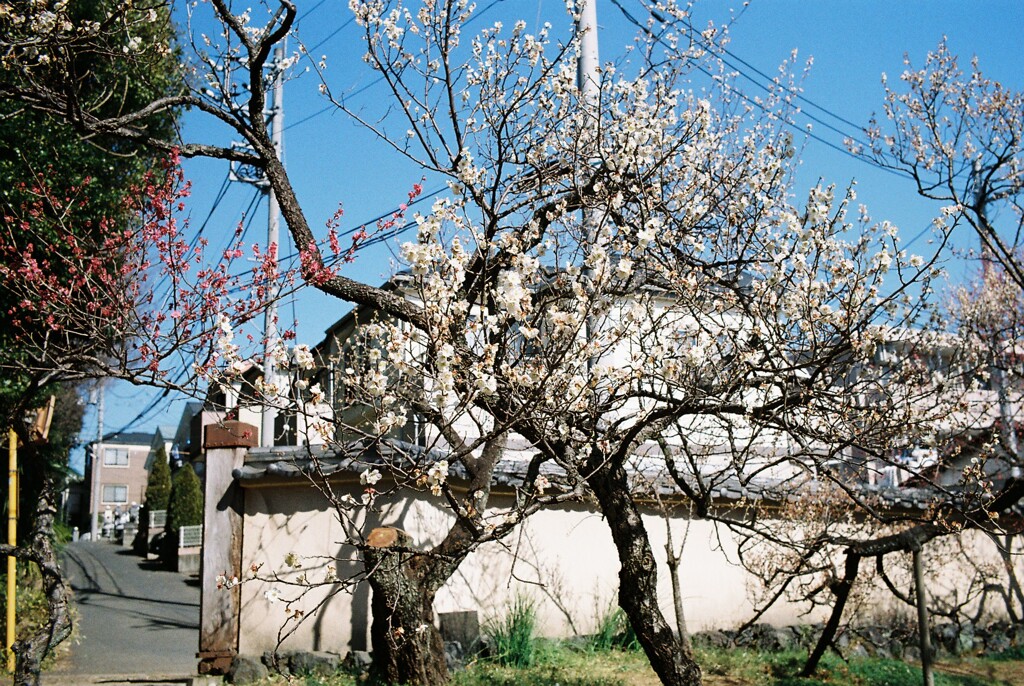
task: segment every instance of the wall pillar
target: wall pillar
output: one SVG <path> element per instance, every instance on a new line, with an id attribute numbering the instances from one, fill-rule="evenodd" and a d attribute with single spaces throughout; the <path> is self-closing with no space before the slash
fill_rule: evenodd
<path id="1" fill-rule="evenodd" d="M 218 576 L 243 578 L 242 561 L 242 540 L 244 505 L 244 494 L 233 478 L 232 471 L 241 467 L 248 449 L 256 445 L 258 432 L 255 426 L 236 421 L 227 421 L 205 427 L 204 448 L 205 452 L 203 546 L 202 550 L 199 652 L 199 674 L 225 674 L 238 652 L 240 617 L 240 586 L 218 587 Z"/>

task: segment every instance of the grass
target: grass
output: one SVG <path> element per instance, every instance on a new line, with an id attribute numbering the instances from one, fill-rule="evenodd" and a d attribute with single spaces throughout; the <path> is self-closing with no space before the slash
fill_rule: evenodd
<path id="1" fill-rule="evenodd" d="M 485 631 L 490 637 L 493 656 L 497 663 L 503 666 L 523 668 L 530 667 L 535 663 L 536 651 L 535 629 L 536 625 L 536 611 L 534 603 L 528 598 L 520 595 L 516 597 L 509 611 L 505 616 L 491 620 L 485 627 Z"/>
<path id="2" fill-rule="evenodd" d="M 542 649 L 538 651 L 538 658 L 533 666 L 525 669 L 515 669 L 484 661 L 452 676 L 454 686 L 548 686 L 556 683 L 562 686 L 655 686 L 658 682 L 642 653 L 616 650 L 602 652 L 573 650 L 554 642 L 541 641 Z"/>
<path id="3" fill-rule="evenodd" d="M 623 610 L 615 605 L 611 605 L 597 620 L 597 632 L 589 637 L 589 646 L 596 652 L 605 652 L 616 649 L 633 650 L 639 650 L 640 646 L 636 636 Z"/>
<path id="4" fill-rule="evenodd" d="M 518 667 L 492 660 L 479 660 L 451 676 L 453 686 L 647 686 L 660 686 L 642 651 L 620 649 L 598 650 L 591 646 L 535 638 L 531 636 L 531 665 Z M 799 651 L 769 654 L 746 650 L 698 649 L 697 659 L 703 670 L 706 686 L 918 686 L 922 683 L 921 668 L 894 660 L 874 658 L 860 658 L 845 662 L 833 654 L 827 654 L 813 678 L 796 677 L 807 654 Z M 1010 686 L 1024 683 L 1024 662 L 1010 659 L 974 658 L 939 664 L 935 680 L 936 686 Z M 362 686 L 365 682 L 347 674 L 334 677 L 275 677 L 261 686 Z M 499 625 L 508 628 L 508 621 L 514 616 L 523 619 L 523 607 L 518 614 L 514 611 Z"/>

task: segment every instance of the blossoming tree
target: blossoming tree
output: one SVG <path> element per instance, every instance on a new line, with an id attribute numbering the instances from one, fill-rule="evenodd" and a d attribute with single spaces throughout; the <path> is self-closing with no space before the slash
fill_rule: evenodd
<path id="1" fill-rule="evenodd" d="M 416 236 L 400 245 L 406 273 L 401 289 L 374 287 L 347 277 L 336 235 L 315 233 L 271 140 L 265 118 L 268 57 L 293 30 L 297 11 L 291 0 L 270 4 L 261 22 L 219 0 L 207 5 L 223 32 L 195 37 L 192 89 L 113 116 L 98 116 L 79 100 L 75 82 L 55 91 L 32 81 L 37 69 L 61 60 L 61 41 L 86 40 L 96 32 L 57 12 L 60 31 L 30 34 L 12 48 L 28 86 L 0 85 L 0 91 L 33 107 L 66 114 L 81 131 L 111 133 L 185 155 L 229 159 L 263 169 L 301 256 L 297 269 L 307 284 L 379 314 L 360 328 L 356 363 L 343 370 L 353 416 L 340 411 L 320 433 L 386 440 L 413 415 L 425 423 L 431 448 L 410 466 L 407 454 L 381 465 L 399 484 L 439 496 L 451 512 L 450 527 L 434 549 L 417 551 L 399 534 L 382 546 L 353 531 L 374 593 L 374 645 L 378 674 L 395 683 L 441 683 L 448 677 L 432 610 L 433 596 L 474 548 L 504 536 L 536 509 L 592 495 L 605 516 L 621 563 L 619 601 L 657 673 L 665 684 L 700 684 L 700 669 L 687 645 L 679 642 L 657 601 L 657 565 L 641 514 L 644 492 L 634 476 L 655 467 L 707 517 L 719 486 L 771 480 L 786 494 L 812 478 L 846 483 L 864 454 L 879 453 L 922 422 L 931 376 L 914 367 L 886 379 L 860 374 L 893 327 L 911 326 L 927 313 L 919 297 L 936 273 L 931 259 L 906 254 L 894 226 L 873 223 L 849 190 L 818 183 L 796 201 L 794 143 L 785 125 L 796 86 L 783 71 L 775 90 L 754 106 L 737 97 L 728 74 L 704 47 L 724 35 L 713 27 L 696 37 L 684 23 L 686 10 L 665 5 L 620 60 L 591 64 L 582 45 L 597 28 L 575 29 L 588 4 L 570 3 L 567 37 L 559 43 L 548 26 L 531 35 L 524 22 L 494 23 L 471 36 L 465 28 L 475 8 L 463 2 L 350 2 L 365 39 L 365 60 L 395 96 L 382 118 L 348 111 L 431 177 L 445 179 L 449 193 L 416 218 Z M 195 341 L 205 354 L 193 371 L 216 384 L 243 370 L 233 326 L 260 308 L 277 274 L 269 260 L 254 276 L 253 297 L 228 309 L 176 286 L 184 306 L 128 330 L 154 345 L 135 349 L 151 379 L 159 382 L 181 341 Z M 160 139 L 138 124 L 146 113 L 186 105 L 229 126 L 250 148 Z M 488 506 L 495 468 L 504 455 L 528 464 L 515 506 L 501 510 Z M 180 275 L 190 247 L 162 221 L 151 237 L 171 247 L 167 272 Z M 364 503 L 334 499 L 339 516 L 374 503 L 380 471 L 366 471 Z M 194 292 L 229 290 L 226 272 L 203 270 Z M 468 482 L 466 498 L 448 487 L 448 468 L 462 470 Z M 261 378 L 253 387 L 276 402 L 281 392 L 275 380 Z M 696 63 L 716 71 L 712 80 L 693 76 Z"/>
<path id="2" fill-rule="evenodd" d="M 975 57 L 966 72 L 943 39 L 920 68 L 914 68 L 908 55 L 898 84 L 891 85 L 883 74 L 885 93 L 883 116 L 873 119 L 866 129 L 870 147 L 861 151 L 872 156 L 877 163 L 911 176 L 921 196 L 943 203 L 942 213 L 947 217 L 969 227 L 978 235 L 983 255 L 1002 264 L 1011 281 L 1024 288 L 1024 270 L 1020 262 L 1021 194 L 1024 187 L 1024 155 L 1021 136 L 1024 131 L 1024 95 L 984 75 Z"/>

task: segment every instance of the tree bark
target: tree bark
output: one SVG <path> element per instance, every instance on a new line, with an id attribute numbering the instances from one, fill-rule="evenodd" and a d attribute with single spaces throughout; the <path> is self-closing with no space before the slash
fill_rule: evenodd
<path id="1" fill-rule="evenodd" d="M 701 671 L 692 654 L 677 640 L 658 603 L 657 571 L 652 549 L 639 509 L 630 494 L 628 478 L 622 465 L 610 463 L 599 453 L 591 456 L 590 473 L 586 480 L 597 497 L 610 529 L 620 559 L 619 586 L 619 603 L 626 615 L 655 672 L 665 686 L 700 686 L 702 681 Z"/>
<path id="2" fill-rule="evenodd" d="M 72 628 L 69 610 L 68 592 L 60 570 L 53 541 L 53 525 L 57 513 L 56 496 L 53 483 L 47 478 L 42 488 L 36 505 L 34 530 L 26 546 L 30 552 L 31 558 L 39 567 L 49 612 L 49 621 L 35 633 L 17 640 L 12 647 L 16 657 L 16 664 L 13 682 L 15 686 L 38 686 L 40 682 L 41 664 L 50 651 L 69 636 Z"/>
<path id="3" fill-rule="evenodd" d="M 447 683 L 449 679 L 442 636 L 434 624 L 433 601 L 438 585 L 432 576 L 440 572 L 427 565 L 415 563 L 422 554 L 409 550 L 409 535 L 398 529 L 385 527 L 372 530 L 368 539 L 364 559 L 372 592 L 371 610 L 372 614 L 371 636 L 373 651 L 373 677 L 385 683 L 436 686 Z"/>
<path id="4" fill-rule="evenodd" d="M 692 645 L 686 623 L 679 574 L 682 550 L 677 554 L 675 550 L 671 530 L 671 519 L 666 510 L 665 514 L 666 532 L 666 543 L 665 547 L 667 559 L 667 566 L 671 581 L 678 636 L 680 643 L 687 652 L 692 652 Z M 686 535 L 684 535 L 683 545 L 685 546 Z M 687 524 L 687 535 L 689 524 L 689 518 Z"/>
<path id="5" fill-rule="evenodd" d="M 933 661 L 927 605 L 927 596 L 925 588 L 920 549 L 912 550 L 913 557 L 913 568 L 918 620 L 918 627 L 921 656 L 923 680 L 924 686 L 934 686 Z"/>
<path id="6" fill-rule="evenodd" d="M 821 658 L 832 643 L 839 625 L 847 601 L 854 582 L 858 574 L 861 555 L 847 551 L 844 573 L 844 577 L 833 584 L 832 591 L 836 598 L 832 613 L 822 632 L 814 649 L 808 658 L 800 674 L 801 677 L 809 678 L 814 674 Z"/>

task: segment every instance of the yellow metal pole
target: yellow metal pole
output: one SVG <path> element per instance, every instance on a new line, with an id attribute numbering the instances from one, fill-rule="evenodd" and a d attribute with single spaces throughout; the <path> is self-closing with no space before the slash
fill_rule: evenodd
<path id="1" fill-rule="evenodd" d="M 7 670 L 13 672 L 15 668 L 15 658 L 12 648 L 15 639 L 16 617 L 16 579 L 17 565 L 15 556 L 8 556 L 7 561 L 6 633 L 7 665 Z M 17 513 L 18 491 L 17 466 L 17 436 L 14 430 L 10 429 L 8 434 L 9 448 L 8 522 L 8 543 L 12 546 L 16 546 L 17 532 Z"/>

